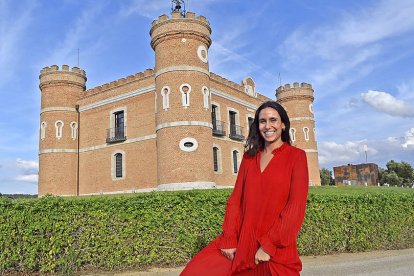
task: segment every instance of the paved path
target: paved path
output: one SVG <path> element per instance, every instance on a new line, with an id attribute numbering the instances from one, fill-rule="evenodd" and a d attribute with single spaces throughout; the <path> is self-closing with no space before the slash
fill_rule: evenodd
<path id="1" fill-rule="evenodd" d="M 323 256 L 309 256 L 301 257 L 303 264 L 303 270 L 300 276 L 366 276 L 370 275 L 381 276 L 414 276 L 414 248 L 410 249 L 356 253 L 348 253 Z M 154 268 L 147 271 L 139 271 L 117 273 L 116 276 L 152 276 L 156 275 L 161 276 L 178 276 L 183 267 L 177 268 Z M 113 271 L 112 273 L 92 274 L 87 275 L 93 276 L 114 275 Z"/>

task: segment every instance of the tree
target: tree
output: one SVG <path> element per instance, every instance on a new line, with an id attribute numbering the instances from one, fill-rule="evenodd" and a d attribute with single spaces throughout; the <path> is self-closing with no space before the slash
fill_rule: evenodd
<path id="1" fill-rule="evenodd" d="M 414 180 L 414 169 L 409 163 L 402 161 L 402 163 L 391 160 L 386 165 L 387 169 L 380 169 L 380 184 L 383 185 L 387 182 L 390 186 L 407 187 L 412 187 Z"/>
<path id="2" fill-rule="evenodd" d="M 334 179 L 333 179 L 332 175 L 332 171 L 328 170 L 330 169 L 323 168 L 320 170 L 321 184 L 322 186 L 335 185 Z"/>

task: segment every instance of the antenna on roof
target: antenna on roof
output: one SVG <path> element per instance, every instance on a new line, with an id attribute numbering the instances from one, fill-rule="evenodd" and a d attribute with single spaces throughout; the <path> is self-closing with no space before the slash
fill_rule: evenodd
<path id="1" fill-rule="evenodd" d="M 180 12 L 181 16 L 184 17 L 185 17 L 186 13 L 185 7 L 185 3 L 184 0 L 172 0 L 172 4 L 171 13 L 176 12 Z"/>
<path id="2" fill-rule="evenodd" d="M 78 47 L 77 56 L 77 67 L 81 67 L 79 65 L 79 49 Z"/>
<path id="3" fill-rule="evenodd" d="M 279 71 L 278 76 L 279 88 L 281 85 L 281 75 Z"/>

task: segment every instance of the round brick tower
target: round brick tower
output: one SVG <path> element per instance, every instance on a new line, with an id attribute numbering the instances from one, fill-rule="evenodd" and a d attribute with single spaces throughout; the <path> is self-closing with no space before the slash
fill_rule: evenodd
<path id="1" fill-rule="evenodd" d="M 306 151 L 309 173 L 309 185 L 313 186 L 317 186 L 321 185 L 318 158 L 318 154 L 315 133 L 315 125 L 313 109 L 313 101 L 314 99 L 312 85 L 305 83 L 298 84 L 300 83 L 295 82 L 292 88 L 289 83 L 276 89 L 276 97 L 278 102 L 287 110 L 291 124 L 291 131 L 290 135 L 293 145 Z"/>
<path id="2" fill-rule="evenodd" d="M 211 115 L 210 90 L 209 82 L 210 78 L 208 58 L 208 50 L 211 44 L 211 29 L 208 21 L 202 16 L 197 17 L 191 12 L 184 13 L 179 11 L 174 11 L 171 18 L 164 15 L 153 21 L 150 32 L 151 38 L 151 46 L 155 52 L 156 117 L 158 189 L 178 189 L 207 188 L 214 187 L 213 176 L 212 132 Z"/>
<path id="3" fill-rule="evenodd" d="M 75 67 L 70 70 L 68 65 L 63 65 L 61 70 L 55 65 L 41 69 L 39 80 L 40 78 L 41 101 L 40 124 L 39 155 L 39 178 L 38 195 L 41 196 L 50 193 L 56 195 L 78 195 L 78 129 L 79 129 L 77 101 L 85 89 L 86 77 L 85 71 Z"/>

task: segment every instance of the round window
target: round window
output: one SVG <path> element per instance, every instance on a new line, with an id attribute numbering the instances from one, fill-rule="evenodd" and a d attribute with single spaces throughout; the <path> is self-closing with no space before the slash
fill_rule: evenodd
<path id="1" fill-rule="evenodd" d="M 200 45 L 197 50 L 197 54 L 199 58 L 202 62 L 207 63 L 208 61 L 208 53 L 206 47 L 202 45 Z"/>
<path id="2" fill-rule="evenodd" d="M 186 152 L 190 152 L 195 151 L 198 147 L 198 143 L 196 139 L 190 137 L 186 137 L 181 140 L 179 144 L 180 149 Z"/>

